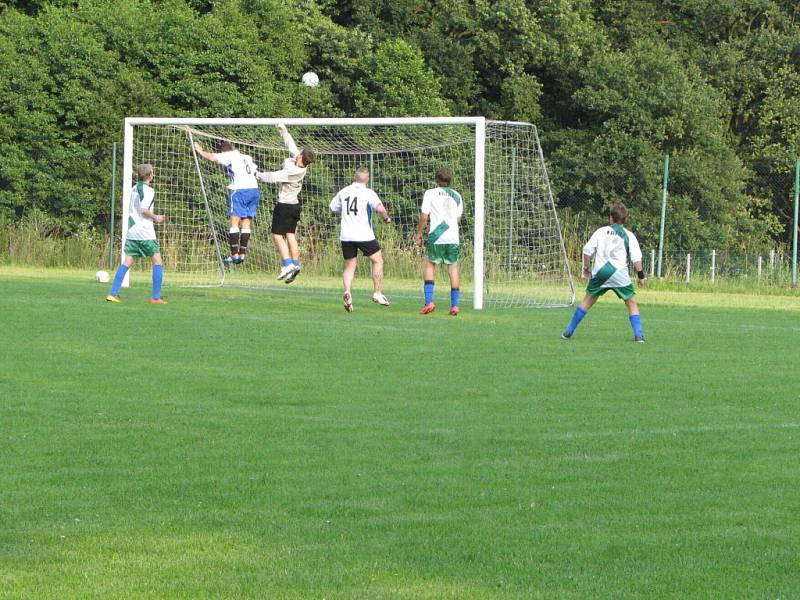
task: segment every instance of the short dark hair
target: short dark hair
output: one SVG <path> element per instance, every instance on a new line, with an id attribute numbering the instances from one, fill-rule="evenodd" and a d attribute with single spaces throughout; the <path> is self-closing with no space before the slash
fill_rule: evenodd
<path id="1" fill-rule="evenodd" d="M 445 167 L 437 169 L 436 174 L 436 183 L 440 185 L 449 185 L 452 181 L 452 171 Z"/>
<path id="2" fill-rule="evenodd" d="M 612 205 L 609 209 L 609 216 L 614 223 L 621 225 L 625 223 L 628 214 L 626 206 L 622 202 L 617 202 Z"/>
<path id="3" fill-rule="evenodd" d="M 221 141 L 218 145 L 218 152 L 226 152 L 231 151 L 235 149 L 233 145 L 228 141 Z"/>
<path id="4" fill-rule="evenodd" d="M 302 149 L 301 154 L 303 161 L 304 167 L 308 166 L 314 162 L 316 158 L 316 155 L 313 149 L 306 147 Z"/>

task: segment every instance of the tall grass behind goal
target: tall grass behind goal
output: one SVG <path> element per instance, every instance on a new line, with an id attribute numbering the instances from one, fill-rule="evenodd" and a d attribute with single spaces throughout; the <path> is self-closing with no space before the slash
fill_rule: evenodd
<path id="1" fill-rule="evenodd" d="M 574 290 L 563 241 L 536 128 L 531 124 L 487 121 L 482 118 L 323 119 L 206 119 L 128 118 L 125 125 L 124 215 L 135 165 L 144 162 L 155 165 L 155 209 L 170 219 L 157 229 L 170 284 L 197 286 L 287 287 L 275 278 L 281 265 L 270 235 L 271 215 L 277 199 L 277 186 L 261 183 L 262 201 L 251 228 L 252 233 L 245 263 L 228 267 L 221 261 L 228 253 L 228 179 L 223 166 L 197 156 L 192 143 L 197 140 L 208 150 L 215 151 L 222 140 L 230 142 L 243 153 L 251 156 L 261 172 L 279 170 L 288 153 L 275 125 L 284 122 L 300 148 L 310 145 L 317 154 L 317 161 L 308 169 L 301 194 L 303 209 L 297 233 L 303 270 L 291 287 L 339 292 L 342 265 L 337 216 L 329 210 L 329 202 L 338 190 L 350 183 L 356 167 L 367 166 L 372 174 L 371 185 L 384 202 L 393 220 L 392 224 L 374 223 L 375 234 L 384 250 L 386 295 L 420 295 L 423 251 L 413 245 L 423 193 L 434 185 L 434 175 L 438 167 L 449 167 L 454 173 L 452 187 L 461 193 L 466 207 L 460 229 L 462 290 L 473 295 L 475 308 L 482 308 L 484 303 L 512 306 L 562 306 L 574 302 Z M 362 261 L 356 282 L 365 289 L 370 286 L 368 261 Z M 440 268 L 440 283 L 446 285 L 446 269 Z M 122 219 L 123 239 L 127 228 L 127 219 Z"/>

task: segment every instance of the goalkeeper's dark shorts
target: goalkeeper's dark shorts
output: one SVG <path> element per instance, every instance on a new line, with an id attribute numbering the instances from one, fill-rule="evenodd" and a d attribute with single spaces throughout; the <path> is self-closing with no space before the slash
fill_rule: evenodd
<path id="1" fill-rule="evenodd" d="M 302 209 L 302 204 L 277 203 L 273 212 L 273 216 L 271 229 L 271 233 L 280 235 L 284 235 L 290 233 L 295 233 Z"/>

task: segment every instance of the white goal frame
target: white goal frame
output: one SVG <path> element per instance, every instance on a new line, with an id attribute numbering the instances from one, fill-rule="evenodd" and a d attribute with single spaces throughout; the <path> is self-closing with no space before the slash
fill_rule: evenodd
<path id="1" fill-rule="evenodd" d="M 134 127 L 141 125 L 223 126 L 230 125 L 273 126 L 282 123 L 288 126 L 336 126 L 453 125 L 469 125 L 474 127 L 475 137 L 474 164 L 474 217 L 473 228 L 474 258 L 473 307 L 478 310 L 484 308 L 485 274 L 484 268 L 485 230 L 485 197 L 486 117 L 416 117 L 394 118 L 225 118 L 129 117 L 124 120 L 124 138 L 123 155 L 121 240 L 123 248 L 127 233 L 130 194 L 133 184 Z M 127 274 L 123 285 L 128 286 L 129 282 Z M 125 260 L 124 249 L 121 253 L 121 261 Z M 561 245 L 567 260 L 562 237 Z M 571 288 L 573 282 L 568 274 Z M 574 287 L 572 293 L 574 303 Z M 566 268 L 569 274 L 568 262 Z"/>

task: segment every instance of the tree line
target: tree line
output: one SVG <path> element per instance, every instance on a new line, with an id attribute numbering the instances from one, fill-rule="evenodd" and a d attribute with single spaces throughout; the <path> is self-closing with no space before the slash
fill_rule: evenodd
<path id="1" fill-rule="evenodd" d="M 36 209 L 54 217 L 65 234 L 85 225 L 102 226 L 108 221 L 112 142 L 121 140 L 124 116 L 378 116 L 475 115 L 537 124 L 560 208 L 576 218 L 596 225 L 604 207 L 619 199 L 627 202 L 645 243 L 658 233 L 663 156 L 671 158 L 668 238 L 686 247 L 746 248 L 790 239 L 792 169 L 800 151 L 800 4 L 795 0 L 428 0 L 214 0 L 60 0 L 0 1 L 0 220 L 9 223 Z M 318 72 L 322 85 L 307 89 L 297 83 L 306 70 Z"/>

